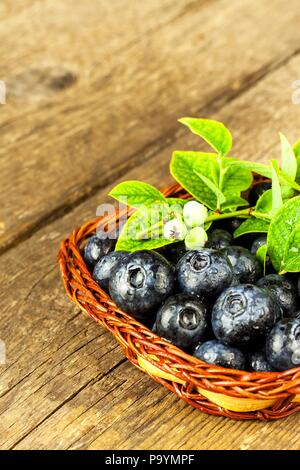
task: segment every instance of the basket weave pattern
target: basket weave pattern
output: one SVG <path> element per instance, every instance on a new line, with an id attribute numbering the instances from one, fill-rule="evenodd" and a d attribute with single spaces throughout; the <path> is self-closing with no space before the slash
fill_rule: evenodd
<path id="1" fill-rule="evenodd" d="M 87 238 L 94 234 L 99 223 L 104 226 L 113 220 L 108 216 L 90 221 L 74 231 L 61 245 L 58 257 L 63 281 L 67 292 L 72 301 L 76 303 L 79 308 L 103 327 L 110 331 L 122 347 L 127 358 L 136 366 L 145 371 L 141 366 L 141 360 L 145 360 L 149 364 L 162 371 L 161 378 L 146 369 L 147 374 L 176 394 L 186 402 L 196 408 L 210 414 L 238 419 L 262 419 L 270 420 L 285 417 L 300 410 L 300 403 L 294 402 L 295 396 L 300 394 L 300 367 L 283 372 L 251 372 L 233 370 L 207 364 L 185 353 L 170 343 L 159 337 L 146 327 L 119 309 L 105 292 L 98 285 L 92 278 L 82 258 L 81 249 Z M 245 398 L 255 400 L 272 400 L 273 404 L 269 408 L 245 412 L 231 411 L 213 402 L 199 393 L 199 389 L 227 396 L 233 402 L 238 399 Z M 163 190 L 164 196 L 189 197 L 178 184 Z M 173 375 L 173 380 L 164 379 L 169 374 Z M 117 217 L 121 216 L 120 212 Z"/>

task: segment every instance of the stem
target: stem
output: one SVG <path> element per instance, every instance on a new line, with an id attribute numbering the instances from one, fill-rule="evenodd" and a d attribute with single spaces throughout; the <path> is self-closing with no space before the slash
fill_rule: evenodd
<path id="1" fill-rule="evenodd" d="M 248 208 L 226 213 L 220 213 L 216 212 L 212 215 L 208 216 L 205 222 L 212 222 L 218 220 L 227 219 L 235 217 L 246 218 L 253 216 L 259 219 L 270 221 L 271 219 L 270 215 L 258 212 L 256 212 L 254 207 Z M 141 231 L 136 234 L 136 239 L 140 240 L 144 238 L 149 232 L 163 227 L 163 220 L 160 220 L 159 222 L 149 227 L 148 229 Z"/>
<path id="2" fill-rule="evenodd" d="M 225 213 L 215 213 L 207 218 L 205 222 L 212 222 L 218 220 L 226 219 L 230 218 L 235 217 L 247 218 L 253 216 L 259 219 L 267 220 L 271 220 L 271 217 L 267 214 L 262 213 L 255 211 L 255 208 L 251 208 L 242 209 L 237 211 Z"/>
<path id="3" fill-rule="evenodd" d="M 246 218 L 251 216 L 252 213 L 253 215 L 253 209 L 251 208 L 246 208 L 248 209 L 244 209 L 232 212 L 227 213 L 215 214 L 208 216 L 205 222 L 210 222 L 218 220 L 231 218 L 234 217 L 241 217 L 239 216 L 245 217 L 246 215 Z"/>

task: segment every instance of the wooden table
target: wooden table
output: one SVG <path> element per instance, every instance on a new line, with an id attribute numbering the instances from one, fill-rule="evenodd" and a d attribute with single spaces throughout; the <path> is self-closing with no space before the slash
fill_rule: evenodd
<path id="1" fill-rule="evenodd" d="M 168 164 L 172 150 L 206 148 L 198 139 L 177 123 L 177 118 L 187 115 L 221 119 L 233 130 L 235 157 L 262 160 L 279 155 L 278 131 L 282 130 L 292 142 L 300 137 L 300 106 L 292 103 L 293 83 L 300 78 L 300 0 L 242 0 L 90 0 L 79 2 L 71 0 L 2 0 L 0 4 L 0 34 L 1 78 L 7 86 L 7 105 L 0 105 L 1 132 L 0 283 L 0 337 L 6 346 L 6 364 L 0 366 L 0 448 L 8 449 L 300 449 L 299 415 L 277 422 L 236 422 L 203 414 L 189 407 L 127 362 L 112 337 L 79 312 L 67 298 L 60 279 L 56 259 L 59 243 L 73 228 L 94 217 L 97 205 L 108 200 L 107 191 L 118 181 L 130 178 L 141 179 L 161 187 L 170 182 Z"/>

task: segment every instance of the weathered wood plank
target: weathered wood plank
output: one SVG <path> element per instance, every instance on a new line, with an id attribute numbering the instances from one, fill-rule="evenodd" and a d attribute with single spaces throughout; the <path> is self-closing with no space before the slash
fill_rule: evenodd
<path id="1" fill-rule="evenodd" d="M 2 0 L 0 4 L 0 18 L 6 21 L 9 18 L 18 15 L 24 10 L 29 8 L 32 7 L 38 3 L 40 3 L 44 1 L 42 0 L 22 0 L 22 2 L 13 2 L 10 0 Z"/>
<path id="2" fill-rule="evenodd" d="M 0 448 L 86 448 L 217 449 L 261 449 L 300 449 L 298 430 L 299 415 L 277 423 L 235 422 L 224 419 L 209 417 L 191 409 L 128 364 L 119 364 L 123 356 L 119 348 L 115 349 L 112 338 L 89 320 L 79 315 L 66 297 L 57 271 L 54 266 L 59 240 L 84 220 L 93 216 L 96 206 L 106 199 L 106 189 L 64 217 L 38 232 L 30 239 L 1 256 L 0 336 L 7 344 L 7 366 L 0 366 Z M 260 160 L 280 154 L 276 131 L 283 130 L 291 141 L 299 137 L 300 119 L 300 106 L 292 105 L 290 85 L 299 70 L 300 58 L 297 57 L 262 81 L 253 88 L 213 116 L 226 122 L 234 132 L 235 141 L 234 154 L 243 158 Z M 168 181 L 167 164 L 172 148 L 196 148 L 199 141 L 195 135 L 185 135 L 174 144 L 122 178 L 140 178 L 160 186 Z"/>
<path id="3" fill-rule="evenodd" d="M 108 91 L 111 73 L 116 73 L 115 87 L 117 86 L 118 64 L 124 67 L 120 60 L 125 49 L 134 47 L 136 43 L 164 25 L 186 14 L 194 3 L 190 0 L 175 1 L 169 0 L 149 0 L 142 2 L 133 0 L 129 9 L 128 2 L 121 0 L 110 2 L 99 0 L 78 3 L 75 8 L 72 0 L 63 2 L 48 0 L 41 2 L 29 0 L 22 3 L 22 8 L 16 8 L 8 1 L 1 3 L 3 18 L 0 36 L 0 53 L 2 58 L 1 77 L 7 84 L 7 105 L 2 107 L 0 124 L 3 149 L 1 168 L 18 192 L 6 198 L 6 208 L 1 207 L 0 224 L 0 237 L 4 236 L 3 242 L 11 243 L 20 231 L 30 232 L 31 223 L 28 218 L 38 205 L 42 210 L 37 219 L 54 210 L 55 205 L 45 203 L 45 194 L 55 183 L 56 178 L 66 178 L 70 168 L 76 160 L 82 174 L 84 157 L 78 153 L 82 141 L 90 141 L 93 126 L 101 128 L 101 117 L 97 125 L 85 115 L 91 104 L 86 101 L 92 101 L 99 117 L 103 112 L 103 102 L 96 105 L 98 95 L 113 97 L 112 89 Z M 77 140 L 76 149 L 60 148 L 58 135 L 62 131 L 60 119 L 66 123 L 64 139 L 69 140 L 75 125 L 72 141 Z M 99 140 L 90 158 L 94 166 L 100 165 L 99 150 L 102 145 Z M 36 187 L 34 204 L 28 203 L 32 185 Z M 67 203 L 67 195 L 61 195 L 59 206 Z M 211 0 L 197 2 L 199 8 Z M 16 145 L 21 150 L 18 157 L 14 149 Z M 4 195 L 4 178 L 0 185 Z M 23 198 L 28 201 L 21 209 Z M 30 147 L 25 150 L 25 140 Z M 45 152 L 44 143 L 49 150 Z M 12 151 L 12 158 L 7 155 Z M 107 99 L 105 106 L 109 106 Z M 58 186 L 55 191 L 60 191 Z"/>
<path id="4" fill-rule="evenodd" d="M 0 190 L 6 203 L 0 207 L 0 244 L 4 247 L 15 243 L 63 212 L 64 208 L 72 206 L 156 152 L 158 148 L 164 148 L 177 134 L 176 118 L 185 114 L 194 114 L 212 103 L 222 103 L 283 61 L 297 50 L 300 36 L 299 28 L 291 28 L 291 24 L 297 24 L 300 17 L 297 0 L 291 0 L 288 7 L 280 0 L 199 2 L 180 2 L 160 1 L 135 2 L 129 10 L 126 2 L 118 0 L 120 15 L 115 14 L 116 2 L 95 1 L 76 5 L 70 0 L 65 2 L 49 1 L 34 3 L 31 9 L 21 11 L 20 15 L 3 22 L 0 34 L 0 52 L 2 59 L 3 76 L 8 84 L 8 105 L 1 107 L 1 161 Z M 253 44 L 260 44 L 254 51 Z"/>

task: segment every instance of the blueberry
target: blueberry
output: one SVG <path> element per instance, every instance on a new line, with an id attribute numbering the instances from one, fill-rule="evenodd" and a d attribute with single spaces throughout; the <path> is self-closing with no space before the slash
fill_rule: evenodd
<path id="1" fill-rule="evenodd" d="M 225 248 L 231 244 L 232 240 L 232 236 L 228 231 L 220 229 L 217 229 L 208 234 L 208 241 L 206 244 L 207 247 L 214 249 L 220 249 Z"/>
<path id="2" fill-rule="evenodd" d="M 181 291 L 189 294 L 196 295 L 214 296 L 218 294 L 231 284 L 233 275 L 232 271 L 232 267 L 228 258 L 225 254 L 219 251 L 210 249 L 205 249 L 190 251 L 182 257 L 176 267 L 178 284 Z"/>
<path id="3" fill-rule="evenodd" d="M 254 351 L 250 352 L 248 356 L 248 360 L 249 364 L 251 370 L 258 372 L 263 372 L 274 371 L 274 369 L 268 361 L 266 357 L 266 355 L 264 349 L 260 349 L 262 350 Z"/>
<path id="4" fill-rule="evenodd" d="M 235 275 L 233 275 L 232 280 L 229 287 L 232 287 L 240 285 L 240 283 L 239 278 Z"/>
<path id="5" fill-rule="evenodd" d="M 299 314 L 294 318 L 280 320 L 274 327 L 267 338 L 266 351 L 267 358 L 269 362 L 276 370 L 281 371 L 300 366 L 300 312 Z"/>
<path id="6" fill-rule="evenodd" d="M 204 338 L 208 325 L 207 319 L 208 317 L 208 312 L 206 306 L 196 297 L 185 294 L 177 294 L 167 300 L 158 312 L 156 320 L 156 329 L 158 335 L 168 340 L 177 346 L 185 349 L 192 348 L 200 341 Z"/>
<path id="7" fill-rule="evenodd" d="M 231 218 L 218 220 L 213 222 L 213 230 L 221 229 L 222 230 L 228 231 L 229 233 L 233 233 L 241 224 L 245 220 L 240 218 L 236 218 Z"/>
<path id="8" fill-rule="evenodd" d="M 238 218 L 232 218 L 227 221 L 227 227 L 229 231 L 233 233 L 244 221 L 244 219 Z"/>
<path id="9" fill-rule="evenodd" d="M 271 189 L 272 186 L 271 182 L 260 182 L 253 186 L 254 187 L 250 190 L 248 199 L 250 206 L 255 206 L 257 201 L 261 197 L 263 193 L 270 189 Z"/>
<path id="10" fill-rule="evenodd" d="M 164 247 L 162 251 L 163 256 L 173 264 L 176 265 L 181 258 L 187 251 L 184 242 L 177 242 L 171 244 Z"/>
<path id="11" fill-rule="evenodd" d="M 261 266 L 259 262 L 254 255 L 250 253 L 250 251 L 245 248 L 238 246 L 230 246 L 223 250 L 225 252 L 229 259 L 233 268 L 233 272 L 234 276 L 238 279 L 240 283 L 254 283 L 261 276 L 262 272 Z"/>
<path id="12" fill-rule="evenodd" d="M 265 234 L 254 239 L 253 244 L 252 242 L 251 250 L 250 250 L 253 255 L 256 255 L 257 252 L 260 247 L 267 244 L 267 237 Z"/>
<path id="13" fill-rule="evenodd" d="M 297 309 L 297 292 L 295 287 L 291 281 L 284 277 L 276 274 L 270 274 L 258 280 L 257 284 L 259 287 L 267 289 L 272 294 L 280 309 L 283 317 L 288 317 L 293 316 Z"/>
<path id="14" fill-rule="evenodd" d="M 116 240 L 111 239 L 107 238 L 106 239 L 102 239 L 97 236 L 92 236 L 88 241 L 85 247 L 83 256 L 84 260 L 88 266 L 90 268 L 94 267 L 101 257 L 113 250 L 116 243 Z"/>
<path id="15" fill-rule="evenodd" d="M 216 340 L 211 340 L 197 346 L 194 351 L 194 356 L 203 361 L 210 364 L 215 364 L 222 367 L 242 370 L 245 369 L 245 358 L 243 353 L 238 349 L 231 346 L 225 345 L 220 342 Z"/>
<path id="16" fill-rule="evenodd" d="M 278 316 L 278 307 L 267 291 L 251 284 L 245 284 L 226 289 L 219 297 L 213 307 L 212 314 L 212 325 L 214 333 L 217 339 L 226 344 L 241 346 L 251 344 L 265 336 L 272 328 Z"/>
<path id="17" fill-rule="evenodd" d="M 119 308 L 139 319 L 147 318 L 160 306 L 162 302 L 174 292 L 175 284 L 175 277 L 173 269 L 169 262 L 161 255 L 152 251 L 143 250 L 132 253 L 121 259 L 113 269 L 111 273 L 109 284 L 109 289 L 110 295 Z"/>
<path id="18" fill-rule="evenodd" d="M 93 273 L 93 278 L 100 286 L 103 290 L 108 291 L 109 287 L 109 281 L 112 270 L 121 259 L 128 255 L 128 252 L 124 251 L 115 251 L 109 253 L 105 255 L 99 260 L 95 266 Z"/>

